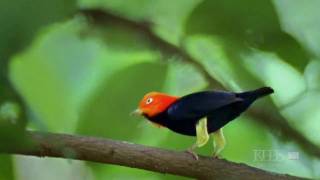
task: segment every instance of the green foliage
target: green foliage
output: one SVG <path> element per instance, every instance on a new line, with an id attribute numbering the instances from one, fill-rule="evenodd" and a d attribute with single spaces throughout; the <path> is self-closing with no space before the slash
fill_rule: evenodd
<path id="1" fill-rule="evenodd" d="M 270 0 L 253 0 L 237 1 L 237 2 L 230 0 L 206 0 L 199 5 L 191 14 L 186 27 L 187 34 L 203 34 L 218 35 L 226 41 L 231 41 L 232 43 L 227 45 L 232 49 L 231 53 L 242 51 L 247 48 L 258 48 L 267 51 L 275 52 L 286 61 L 289 61 L 302 70 L 306 62 L 305 60 L 308 56 L 301 46 L 290 36 L 281 30 L 281 25 L 278 19 L 274 6 Z M 237 45 L 239 47 L 232 48 Z"/>
<path id="2" fill-rule="evenodd" d="M 7 67 L 8 61 L 11 56 L 26 46 L 32 40 L 34 35 L 40 27 L 56 21 L 64 19 L 66 16 L 71 14 L 75 9 L 75 1 L 73 0 L 67 2 L 63 1 L 50 1 L 48 2 L 40 0 L 33 1 L 25 0 L 12 1 L 10 0 L 2 0 L 0 3 L 0 22 L 1 26 L 0 31 L 0 82 L 0 90 L 2 94 L 0 99 L 4 99 L 2 96 L 4 93 L 8 94 L 5 82 L 3 79 L 6 73 L 8 72 Z M 0 126 L 1 130 L 0 137 L 1 141 L 14 142 L 21 141 L 22 139 L 20 135 L 20 127 L 15 127 L 11 124 L 5 123 L 2 122 L 2 118 L 0 118 Z M 1 157 L 1 175 L 0 179 L 13 179 L 12 163 L 9 157 Z M 16 121 L 24 121 L 26 120 L 16 119 Z M 0 147 L 3 148 L 3 143 Z"/>
<path id="3" fill-rule="evenodd" d="M 166 67 L 167 66 L 155 63 L 147 63 L 131 66 L 119 71 L 110 76 L 110 77 L 97 88 L 97 92 L 94 92 L 88 103 L 87 102 L 80 115 L 78 128 L 78 132 L 82 134 L 92 135 L 106 137 L 111 137 L 117 139 L 128 140 L 136 135 L 139 131 L 132 131 L 132 127 L 137 127 L 139 121 L 130 120 L 129 114 L 136 108 L 141 95 L 147 92 L 161 89 L 165 78 L 164 74 L 166 74 Z M 148 73 L 147 79 L 141 72 L 144 72 Z M 102 121 L 106 121 L 105 125 L 101 125 Z M 130 87 L 134 87 L 129 89 L 125 86 Z"/>
<path id="4" fill-rule="evenodd" d="M 9 179 L 7 180 L 14 179 L 14 169 L 11 156 L 7 155 L 0 155 L 0 161 L 1 167 L 0 180 L 4 180 Z"/>
<path id="5" fill-rule="evenodd" d="M 96 7 L 106 9 L 120 15 L 136 21 L 142 21 L 151 22 L 154 33 L 158 34 L 162 38 L 171 43 L 179 45 L 181 39 L 184 35 L 184 25 L 187 20 L 189 14 L 197 4 L 201 3 L 201 0 L 177 0 L 173 1 L 169 0 L 136 0 L 132 1 L 120 0 L 80 0 L 80 7 Z"/>
<path id="6" fill-rule="evenodd" d="M 247 65 L 246 67 L 257 77 L 266 84 L 267 84 L 274 88 L 277 93 L 273 96 L 274 100 L 279 106 L 283 106 L 290 103 L 290 102 L 295 101 L 296 97 L 303 93 L 306 89 L 305 81 L 302 74 L 289 64 L 283 61 L 273 53 L 269 53 L 258 51 L 253 50 L 249 55 L 244 55 L 246 60 Z M 286 78 L 281 79 L 282 76 L 285 76 Z M 287 90 L 290 89 L 290 91 Z"/>
<path id="7" fill-rule="evenodd" d="M 316 0 L 312 0 L 304 2 L 297 0 L 284 0 L 280 1 L 274 0 L 274 4 L 278 12 L 280 21 L 283 29 L 294 37 L 307 49 L 309 53 L 311 53 L 315 56 L 320 57 L 320 26 L 318 17 L 320 13 L 318 9 L 320 2 Z"/>
<path id="8" fill-rule="evenodd" d="M 2 43 L 0 43 L 0 54 L 6 54 L 2 58 L 7 58 L 15 52 L 22 49 L 26 45 L 32 40 L 33 36 L 38 30 L 42 26 L 55 22 L 59 20 L 63 20 L 66 16 L 70 16 L 75 10 L 75 0 L 67 1 L 59 0 L 49 1 L 35 0 L 37 1 L 23 0 L 14 1 L 8 0 L 4 0 L 0 2 L 0 10 L 1 14 L 0 19 L 0 23 L 2 24 L 0 32 L 0 38 Z"/>
<path id="9" fill-rule="evenodd" d="M 276 89 L 272 99 L 278 110 L 285 116 L 289 123 L 308 139 L 316 144 L 320 143 L 319 127 L 320 115 L 318 110 L 320 99 L 320 69 L 319 58 L 320 54 L 318 12 L 319 2 L 315 0 L 304 2 L 296 0 L 248 0 L 242 1 L 220 0 L 180 0 L 176 1 L 160 0 L 149 1 L 145 0 L 79 0 L 76 8 L 76 1 L 55 0 L 51 1 L 12 1 L 6 0 L 0 2 L 0 39 L 1 69 L 5 59 L 11 58 L 11 79 L 28 104 L 30 121 L 27 128 L 103 137 L 147 145 L 182 151 L 194 143 L 194 138 L 176 134 L 164 128 L 155 128 L 144 119 L 129 116 L 130 112 L 136 108 L 141 97 L 146 93 L 152 91 L 160 91 L 179 96 L 205 89 L 210 82 L 203 75 L 201 70 L 173 52 L 164 51 L 141 30 L 129 27 L 124 23 L 106 21 L 98 25 L 80 15 L 72 16 L 78 8 L 98 8 L 112 13 L 135 23 L 148 22 L 153 34 L 171 45 L 184 51 L 212 77 L 231 90 L 240 91 L 267 85 Z M 258 124 L 246 116 L 242 116 L 224 128 L 228 143 L 222 154 L 224 158 L 273 171 L 315 178 L 319 178 L 320 174 L 312 169 L 319 167 L 319 161 L 306 155 L 295 144 L 282 142 L 265 127 Z M 79 178 L 79 171 L 82 179 L 184 179 L 179 177 L 154 173 L 123 167 L 90 163 L 77 163 L 60 160 L 47 159 L 43 161 L 32 158 L 14 158 L 13 162 L 9 156 L 0 156 L 0 179 L 66 179 Z M 255 161 L 255 150 L 279 151 L 285 156 L 289 152 L 299 152 L 299 160 L 283 159 L 279 161 Z M 211 142 L 203 148 L 197 150 L 200 154 L 211 155 L 213 148 Z M 0 133 L 7 133 L 8 128 L 0 126 Z M 266 101 L 261 101 L 267 110 L 269 105 Z M 29 164 L 35 165 L 38 174 Z M 7 144 L 0 141 L 0 146 Z"/>

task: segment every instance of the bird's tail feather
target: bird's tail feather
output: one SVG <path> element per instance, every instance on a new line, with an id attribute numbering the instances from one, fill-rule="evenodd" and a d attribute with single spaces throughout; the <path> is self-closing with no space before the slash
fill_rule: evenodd
<path id="1" fill-rule="evenodd" d="M 275 91 L 270 87 L 264 87 L 251 91 L 244 92 L 242 93 L 238 93 L 238 96 L 243 98 L 245 97 L 249 98 L 248 97 L 254 98 L 254 99 L 262 97 L 273 93 Z"/>
<path id="2" fill-rule="evenodd" d="M 274 90 L 272 88 L 268 87 L 264 87 L 257 89 L 251 92 L 254 94 L 256 94 L 257 97 L 261 97 L 274 93 Z"/>

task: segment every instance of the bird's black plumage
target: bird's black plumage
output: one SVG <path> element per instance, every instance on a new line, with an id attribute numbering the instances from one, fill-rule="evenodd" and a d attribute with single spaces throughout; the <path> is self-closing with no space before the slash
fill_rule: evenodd
<path id="1" fill-rule="evenodd" d="M 187 95 L 182 97 L 172 104 L 166 110 L 155 116 L 147 118 L 154 122 L 162 125 L 178 133 L 186 135 L 195 136 L 196 134 L 195 126 L 198 121 L 202 118 L 207 117 L 207 126 L 209 133 L 213 132 L 219 129 L 224 126 L 229 122 L 237 117 L 249 107 L 257 98 L 273 93 L 273 89 L 268 87 L 264 87 L 256 90 L 239 93 L 220 91 L 207 91 L 199 92 Z"/>

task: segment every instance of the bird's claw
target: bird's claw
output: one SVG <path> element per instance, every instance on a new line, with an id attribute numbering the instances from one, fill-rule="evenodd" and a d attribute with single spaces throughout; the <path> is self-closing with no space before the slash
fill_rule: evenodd
<path id="1" fill-rule="evenodd" d="M 221 159 L 221 156 L 217 153 L 213 153 L 213 158 L 216 159 Z"/>
<path id="2" fill-rule="evenodd" d="M 218 155 L 213 155 L 213 159 L 220 159 L 222 158 Z"/>
<path id="3" fill-rule="evenodd" d="M 186 152 L 190 154 L 191 154 L 194 159 L 197 160 L 199 159 L 198 155 L 191 149 L 186 150 Z"/>

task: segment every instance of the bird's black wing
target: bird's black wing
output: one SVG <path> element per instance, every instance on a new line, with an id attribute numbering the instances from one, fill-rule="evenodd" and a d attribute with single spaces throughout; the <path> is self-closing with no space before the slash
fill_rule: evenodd
<path id="1" fill-rule="evenodd" d="M 198 119 L 206 116 L 215 110 L 222 107 L 236 102 L 243 101 L 243 99 L 236 97 L 235 93 L 230 92 L 218 91 L 205 91 L 203 92 L 199 92 L 188 95 L 182 97 L 168 108 L 167 113 L 168 111 L 168 115 L 171 120 L 178 120 L 176 121 L 183 120 Z"/>

